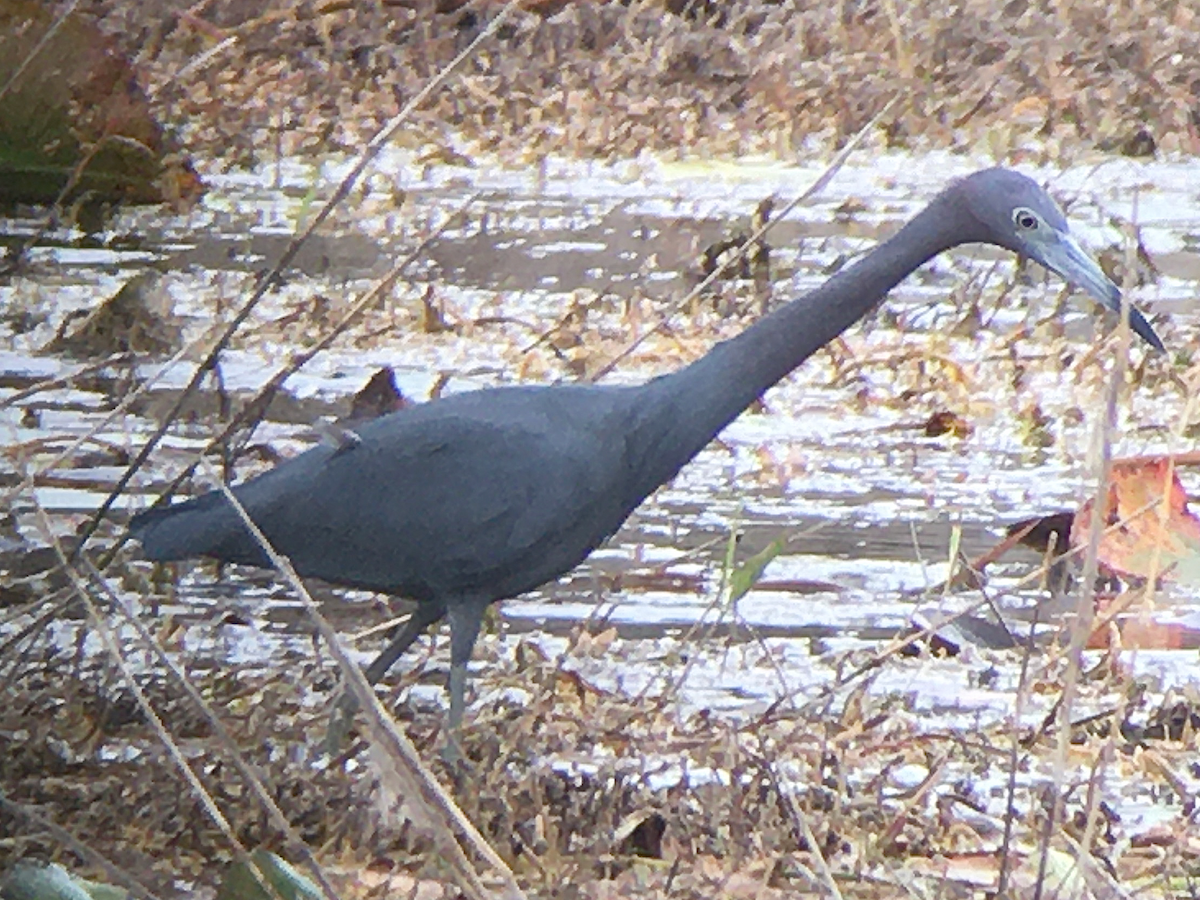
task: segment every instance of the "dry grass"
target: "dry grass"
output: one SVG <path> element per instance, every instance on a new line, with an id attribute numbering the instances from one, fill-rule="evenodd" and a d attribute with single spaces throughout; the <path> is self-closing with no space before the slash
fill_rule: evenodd
<path id="1" fill-rule="evenodd" d="M 898 147 L 984 149 L 1001 158 L 1036 148 L 1053 158 L 1093 146 L 1120 152 L 1196 152 L 1200 147 L 1200 10 L 1189 0 L 1052 0 L 781 3 L 764 0 L 685 4 L 691 12 L 676 15 L 660 0 L 621 3 L 563 2 L 552 16 L 518 10 L 493 42 L 430 102 L 404 139 L 415 145 L 460 143 L 470 152 L 491 151 L 518 164 L 551 153 L 603 158 L 628 157 L 645 150 L 672 156 L 770 154 L 788 158 L 822 144 L 836 145 L 860 128 L 898 89 L 906 99 L 884 124 L 888 142 Z M 314 3 L 278 2 L 268 11 L 244 0 L 215 0 L 194 13 L 163 17 L 161 6 L 94 0 L 103 23 L 122 37 L 145 65 L 152 93 L 166 118 L 182 127 L 190 153 L 242 164 L 286 154 L 357 148 L 464 46 L 499 5 L 409 2 Z"/>
<path id="2" fill-rule="evenodd" d="M 933 733 L 897 698 L 858 690 L 875 669 L 860 658 L 843 662 L 857 674 L 842 691 L 796 710 L 775 709 L 749 722 L 677 715 L 677 695 L 612 696 L 572 673 L 572 654 L 594 653 L 597 639 L 579 635 L 564 668 L 523 643 L 511 657 L 485 660 L 481 686 L 500 698 L 474 707 L 466 736 L 467 773 L 441 770 L 469 815 L 536 896 L 792 896 L 839 892 L 845 897 L 958 896 L 940 877 L 946 867 L 994 880 L 1005 845 L 1010 852 L 1012 896 L 1029 896 L 1042 847 L 1091 861 L 1108 896 L 1143 888 L 1148 896 L 1188 896 L 1200 865 L 1188 773 L 1200 723 L 1193 697 L 1147 699 L 1117 663 L 1082 674 L 1069 688 L 1108 712 L 1069 731 L 1072 755 L 1066 780 L 1025 778 L 1052 758 L 1060 741 L 1053 715 L 1041 727 Z M 579 156 L 795 154 L 820 141 L 834 146 L 852 134 L 900 87 L 909 96 L 885 124 L 887 140 L 902 147 L 987 148 L 1003 158 L 1035 147 L 1053 159 L 1093 148 L 1197 150 L 1200 82 L 1200 22 L 1191 0 L 1148 2 L 836 2 L 699 4 L 711 19 L 658 3 L 563 3 L 549 16 L 526 10 L 437 94 L 402 141 L 490 152 L 518 164 L 553 152 Z M 231 165 L 359 147 L 470 41 L 487 12 L 437 11 L 433 2 L 262 4 L 221 0 L 163 17 L 163 5 L 97 0 L 91 7 L 140 56 L 161 114 L 181 128 L 190 153 Z M 232 849 L 180 782 L 112 665 L 16 642 L 46 655 L 5 660 L 4 704 L 0 706 L 0 799 L 38 811 L 164 895 L 179 892 L 178 879 L 211 886 Z M 308 660 L 284 672 L 204 667 L 193 658 L 188 673 L 265 778 L 292 827 L 342 878 L 345 896 L 368 896 L 366 872 L 402 873 L 409 881 L 372 881 L 374 894 L 453 895 L 428 844 L 413 827 L 383 827 L 360 750 L 330 766 L 315 764 L 328 719 L 311 701 L 333 688 L 332 667 Z M 165 673 L 148 665 L 143 674 L 152 702 L 243 844 L 281 847 L 281 840 L 190 702 Z M 1126 840 L 1098 798 L 1106 778 L 1148 785 L 1178 828 Z M 42 855 L 87 862 L 37 821 L 6 805 L 0 809 L 0 860 Z M 1038 659 L 1021 695 L 1063 695 L 1063 664 L 1052 652 Z M 409 732 L 432 760 L 443 715 L 399 707 Z M 994 816 L 980 786 L 991 774 L 1021 773 L 1008 816 Z M 671 779 L 680 762 L 721 778 Z M 905 666 L 890 654 L 878 666 Z"/>
<path id="3" fill-rule="evenodd" d="M 476 708 L 464 736 L 468 770 L 440 769 L 465 811 L 535 896 L 796 896 L 821 889 L 817 873 L 827 864 L 845 897 L 886 897 L 904 883 L 937 892 L 943 868 L 995 879 L 1004 820 L 987 810 L 990 775 L 1008 769 L 1014 736 L 1004 727 L 932 734 L 903 704 L 856 689 L 799 711 L 779 707 L 741 723 L 701 716 L 680 720 L 671 691 L 651 700 L 607 695 L 523 642 L 512 657 L 488 660 L 486 684 L 522 693 L 524 700 L 495 699 Z M 106 670 L 86 666 L 67 684 L 46 682 L 49 659 L 19 678 L 0 717 L 0 734 L 25 734 L 0 754 L 0 781 L 8 797 L 59 823 L 162 896 L 174 894 L 173 878 L 218 881 L 231 852 L 228 842 L 178 781 L 126 691 L 110 682 Z M 334 766 L 313 766 L 328 720 L 310 701 L 333 683 L 328 669 L 305 664 L 285 677 L 259 671 L 191 670 L 193 679 L 267 783 L 295 831 L 333 872 L 345 897 L 365 896 L 370 870 L 436 884 L 446 877 L 419 828 L 390 826 L 381 818 L 360 746 Z M 1067 842 L 1084 839 L 1093 791 L 1108 778 L 1134 778 L 1157 791 L 1153 804 L 1174 815 L 1193 800 L 1169 789 L 1184 783 L 1199 713 L 1181 697 L 1149 705 L 1127 678 L 1103 666 L 1087 676 L 1079 690 L 1112 710 L 1074 729 L 1072 775 L 1062 794 Z M 144 687 L 243 845 L 283 848 L 204 722 L 165 678 L 146 677 Z M 1160 832 L 1132 843 L 1119 838 L 1119 818 L 1103 804 L 1088 849 L 1113 885 L 1150 887 L 1149 896 L 1162 896 L 1166 877 L 1181 885 L 1200 857 L 1198 836 Z M 1013 880 L 1028 884 L 1053 795 L 1048 785 L 1021 784 L 1014 795 Z M 4 853 L 74 859 L 53 836 L 2 810 L 0 822 L 14 838 Z M 1051 716 L 1043 727 L 1018 734 L 1017 765 L 1037 768 L 1052 754 L 1056 736 Z M 399 706 L 407 730 L 433 761 L 442 714 Z M 1061 666 L 1053 664 L 1029 683 L 1033 692 L 1057 691 Z"/>

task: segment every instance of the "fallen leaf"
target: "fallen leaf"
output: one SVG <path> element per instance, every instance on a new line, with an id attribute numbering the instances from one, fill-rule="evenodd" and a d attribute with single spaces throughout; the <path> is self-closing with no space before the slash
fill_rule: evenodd
<path id="1" fill-rule="evenodd" d="M 964 438 L 970 436 L 973 431 L 972 425 L 962 416 L 947 410 L 941 410 L 931 415 L 924 425 L 924 434 L 928 437 L 936 437 L 949 434 L 957 438 Z"/>
<path id="2" fill-rule="evenodd" d="M 1104 530 L 1099 543 L 1098 559 L 1105 568 L 1118 576 L 1128 578 L 1168 578 L 1178 581 L 1200 581 L 1200 520 L 1188 507 L 1188 496 L 1175 471 L 1174 461 L 1169 456 L 1114 461 L 1106 495 L 1102 521 Z M 1093 501 L 1087 501 L 1075 516 L 1071 532 L 1072 548 L 1085 547 L 1089 544 Z"/>

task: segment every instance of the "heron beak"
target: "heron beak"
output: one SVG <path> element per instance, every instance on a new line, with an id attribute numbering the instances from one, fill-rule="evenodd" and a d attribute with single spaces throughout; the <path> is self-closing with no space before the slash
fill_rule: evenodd
<path id="1" fill-rule="evenodd" d="M 1058 274 L 1067 281 L 1087 291 L 1102 305 L 1120 315 L 1122 306 L 1122 292 L 1105 274 L 1096 261 L 1084 251 L 1071 235 L 1064 233 L 1057 233 L 1054 240 L 1040 244 L 1033 255 L 1042 265 Z M 1133 331 L 1156 350 L 1165 352 L 1165 347 L 1144 315 L 1130 304 L 1126 304 L 1128 308 L 1129 324 Z"/>

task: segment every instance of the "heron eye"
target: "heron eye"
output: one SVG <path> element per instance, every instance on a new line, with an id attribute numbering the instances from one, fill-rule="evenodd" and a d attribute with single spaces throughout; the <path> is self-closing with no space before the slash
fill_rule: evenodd
<path id="1" fill-rule="evenodd" d="M 1039 225 L 1038 217 L 1030 210 L 1023 208 L 1019 208 L 1014 211 L 1013 218 L 1016 225 L 1023 230 L 1032 231 L 1037 229 Z"/>

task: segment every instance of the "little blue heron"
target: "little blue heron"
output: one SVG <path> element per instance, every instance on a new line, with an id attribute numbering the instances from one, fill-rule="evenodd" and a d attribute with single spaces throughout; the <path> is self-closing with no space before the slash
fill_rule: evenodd
<path id="1" fill-rule="evenodd" d="M 358 428 L 356 440 L 314 448 L 235 488 L 233 492 L 268 539 L 301 575 L 344 586 L 405 596 L 418 602 L 414 613 L 366 673 L 374 684 L 427 627 L 448 617 L 451 635 L 450 734 L 461 726 L 467 668 L 485 609 L 492 602 L 526 593 L 572 570 L 617 529 L 644 499 L 673 476 L 761 394 L 877 305 L 890 289 L 933 256 L 961 243 L 989 243 L 1022 254 L 1084 289 L 1109 309 L 1120 310 L 1120 292 L 1070 235 L 1064 215 L 1034 181 L 1013 171 L 993 167 L 954 182 L 895 235 L 806 295 L 782 307 L 682 369 L 635 386 L 573 385 L 495 387 L 459 394 L 384 416 Z M 132 518 L 131 529 L 149 558 L 160 562 L 199 556 L 264 567 L 270 562 L 221 493 L 211 492 L 176 505 L 155 507 Z M 1164 347 L 1143 315 L 1130 308 L 1131 328 L 1155 349 Z"/>

